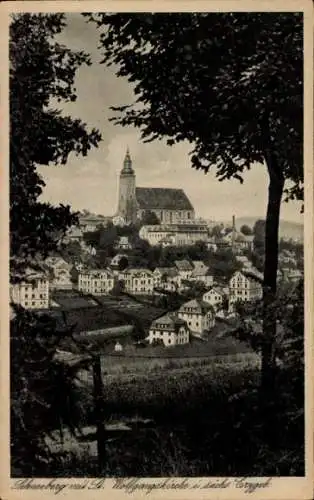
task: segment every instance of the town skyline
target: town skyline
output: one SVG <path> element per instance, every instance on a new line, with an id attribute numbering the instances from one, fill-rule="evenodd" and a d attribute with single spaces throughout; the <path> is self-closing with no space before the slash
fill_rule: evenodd
<path id="1" fill-rule="evenodd" d="M 130 103 L 134 98 L 131 85 L 126 79 L 116 77 L 112 69 L 100 65 L 101 53 L 97 48 L 98 36 L 94 25 L 86 23 L 81 15 L 73 13 L 66 16 L 68 22 L 60 41 L 74 50 L 85 50 L 91 54 L 93 65 L 89 67 L 82 67 L 78 72 L 76 83 L 78 102 L 64 104 L 63 109 L 64 113 L 81 118 L 90 128 L 97 127 L 101 132 L 103 139 L 98 148 L 89 152 L 88 158 L 80 158 L 70 155 L 68 163 L 63 167 L 47 166 L 37 168 L 46 183 L 41 199 L 55 205 L 61 203 L 71 205 L 73 210 L 87 210 L 91 212 L 111 216 L 116 213 L 118 197 L 118 179 L 127 147 L 129 147 L 137 180 L 137 184 L 144 187 L 166 187 L 183 189 L 191 201 L 198 217 L 215 220 L 230 220 L 234 213 L 238 218 L 250 216 L 254 207 L 253 216 L 266 217 L 268 179 L 266 167 L 262 165 L 253 165 L 250 171 L 244 174 L 244 183 L 234 180 L 220 182 L 216 179 L 214 170 L 206 174 L 191 168 L 188 156 L 192 146 L 183 142 L 169 148 L 164 141 L 156 141 L 147 144 L 140 141 L 139 131 L 130 127 L 124 128 L 112 124 L 109 119 L 112 114 L 109 107 Z M 281 220 L 302 223 L 304 218 L 300 212 L 301 204 L 296 202 L 282 203 Z"/>

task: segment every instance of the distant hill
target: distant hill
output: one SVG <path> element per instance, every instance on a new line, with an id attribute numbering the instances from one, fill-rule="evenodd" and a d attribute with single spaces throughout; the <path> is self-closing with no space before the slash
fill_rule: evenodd
<path id="1" fill-rule="evenodd" d="M 279 231 L 280 237 L 286 238 L 299 239 L 303 240 L 303 224 L 298 223 L 284 220 L 280 220 L 280 226 Z M 249 225 L 252 229 L 255 223 L 258 219 L 263 219 L 263 217 L 257 217 L 252 216 L 250 217 L 242 217 L 236 218 L 236 227 L 239 231 L 242 225 Z M 226 225 L 230 225 L 230 221 L 226 221 Z"/>

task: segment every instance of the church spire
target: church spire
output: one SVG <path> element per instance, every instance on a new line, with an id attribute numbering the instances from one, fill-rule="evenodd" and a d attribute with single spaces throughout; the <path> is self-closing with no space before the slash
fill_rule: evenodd
<path id="1" fill-rule="evenodd" d="M 132 166 L 132 161 L 130 156 L 129 147 L 127 147 L 127 149 L 125 157 L 123 164 L 123 168 L 121 172 L 123 174 L 134 174 L 134 172 Z"/>

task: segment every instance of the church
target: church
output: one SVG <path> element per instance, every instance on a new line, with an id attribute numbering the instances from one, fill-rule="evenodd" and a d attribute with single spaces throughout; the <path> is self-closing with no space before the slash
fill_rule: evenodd
<path id="1" fill-rule="evenodd" d="M 195 211 L 190 201 L 182 189 L 165 188 L 139 187 L 136 186 L 136 177 L 129 151 L 127 150 L 119 180 L 119 194 L 117 216 L 122 218 L 127 223 L 131 223 L 142 218 L 145 212 L 153 212 L 158 218 L 161 224 L 175 224 L 179 222 L 186 222 L 195 220 Z"/>

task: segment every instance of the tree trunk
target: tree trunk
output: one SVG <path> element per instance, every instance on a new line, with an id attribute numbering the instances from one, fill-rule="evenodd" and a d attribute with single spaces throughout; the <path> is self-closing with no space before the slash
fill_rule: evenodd
<path id="1" fill-rule="evenodd" d="M 98 475 L 103 476 L 105 472 L 106 462 L 106 436 L 104 424 L 103 403 L 103 386 L 101 372 L 101 363 L 100 356 L 96 355 L 93 364 L 94 399 L 94 408 L 95 414 L 96 434 L 97 445 L 98 465 Z"/>
<path id="2" fill-rule="evenodd" d="M 275 401 L 275 371 L 274 344 L 276 336 L 276 311 L 274 305 L 276 297 L 277 285 L 278 253 L 279 226 L 281 202 L 284 184 L 284 178 L 273 156 L 267 163 L 270 179 L 268 193 L 268 201 L 265 234 L 265 252 L 264 275 L 263 300 L 263 324 L 262 357 L 261 382 L 260 392 L 262 407 L 265 411 L 265 426 L 267 435 L 272 439 L 274 435 L 276 427 L 272 418 L 271 406 Z"/>

